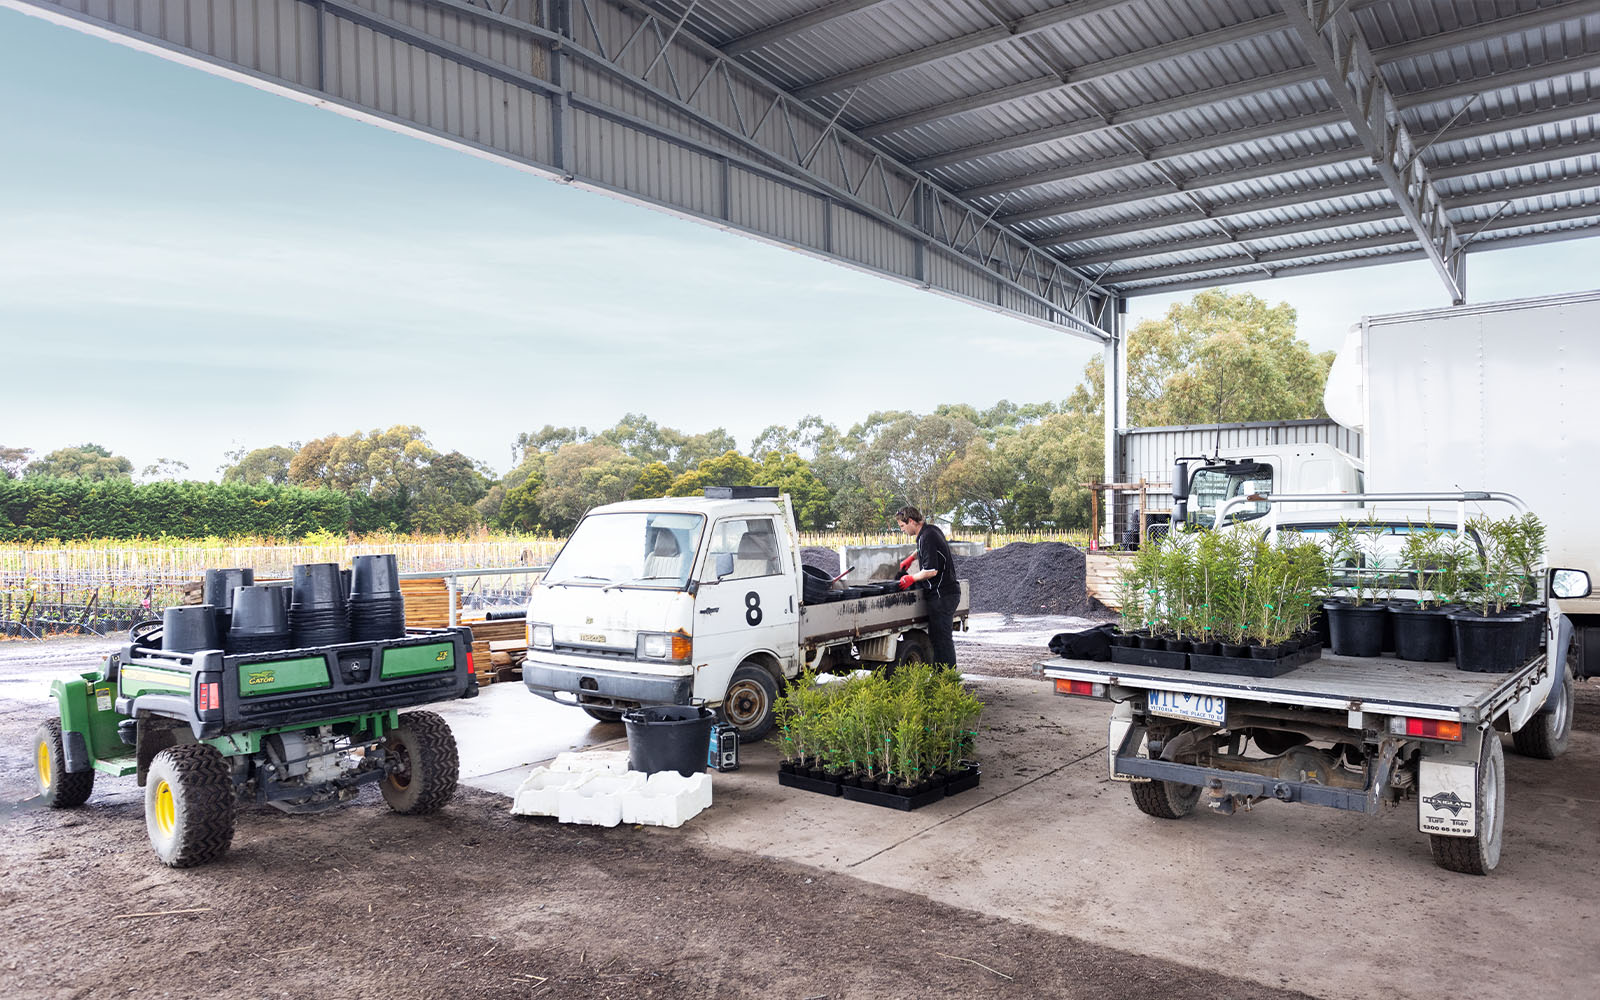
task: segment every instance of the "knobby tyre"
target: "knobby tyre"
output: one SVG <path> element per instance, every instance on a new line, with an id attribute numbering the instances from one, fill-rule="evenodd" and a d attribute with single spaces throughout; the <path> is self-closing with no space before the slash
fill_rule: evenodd
<path id="1" fill-rule="evenodd" d="M 436 712 L 416 711 L 399 715 L 399 728 L 391 732 L 386 742 L 387 774 L 380 787 L 386 802 L 394 812 L 409 815 L 429 814 L 439 810 L 453 798 L 459 778 L 459 757 L 456 742 L 447 723 Z"/>

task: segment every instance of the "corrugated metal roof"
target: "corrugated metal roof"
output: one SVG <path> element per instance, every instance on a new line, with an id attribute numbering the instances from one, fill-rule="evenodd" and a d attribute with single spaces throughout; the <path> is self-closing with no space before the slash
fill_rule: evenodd
<path id="1" fill-rule="evenodd" d="M 1320 70 L 1317 47 L 1348 23 L 1371 54 L 1446 216 L 1463 252 L 1600 232 L 1600 0 L 1335 0 L 1312 13 L 1352 19 L 1313 36 L 1276 0 L 707 0 L 660 0 L 654 6 L 730 56 L 830 116 L 844 107 L 839 123 L 1072 266 L 1082 266 L 1110 291 L 1126 294 L 1423 256 L 1427 246 L 1340 100 L 1339 79 Z"/>

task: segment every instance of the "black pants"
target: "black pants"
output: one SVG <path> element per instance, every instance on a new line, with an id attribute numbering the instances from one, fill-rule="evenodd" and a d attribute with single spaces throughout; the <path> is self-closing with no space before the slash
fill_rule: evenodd
<path id="1" fill-rule="evenodd" d="M 927 599 L 929 611 L 928 631 L 931 647 L 931 659 L 934 664 L 956 665 L 956 657 L 953 639 L 953 614 L 959 604 L 959 591 L 953 594 L 943 595 L 936 592 L 929 592 Z"/>

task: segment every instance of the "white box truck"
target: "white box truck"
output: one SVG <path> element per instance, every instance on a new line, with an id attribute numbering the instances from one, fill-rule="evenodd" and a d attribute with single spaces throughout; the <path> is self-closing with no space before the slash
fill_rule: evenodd
<path id="1" fill-rule="evenodd" d="M 929 655 L 926 590 L 898 591 L 893 580 L 841 590 L 803 564 L 789 497 L 769 487 L 709 488 L 705 497 L 630 501 L 597 507 L 584 517 L 531 595 L 527 613 L 528 655 L 523 664 L 524 683 L 535 694 L 579 707 L 598 720 L 615 723 L 629 707 L 705 701 L 739 729 L 741 740 L 758 739 L 771 729 L 776 696 L 784 683 L 805 669 L 832 670 L 926 661 Z M 964 629 L 971 599 L 964 582 L 954 626 Z"/>
<path id="2" fill-rule="evenodd" d="M 1514 491 L 1548 526 L 1550 565 L 1580 569 L 1600 581 L 1600 520 L 1588 508 L 1600 491 L 1600 425 L 1582 402 L 1591 386 L 1600 385 L 1600 291 L 1578 293 L 1364 318 L 1351 331 L 1330 372 L 1324 394 L 1325 409 L 1336 422 L 1362 434 L 1363 457 L 1356 458 L 1328 444 L 1260 445 L 1180 460 L 1174 472 L 1174 520 L 1211 525 L 1222 501 L 1255 494 L 1450 492 L 1497 489 Z M 1576 676 L 1600 676 L 1600 597 L 1563 601 L 1563 610 L 1574 626 L 1573 665 Z M 1268 505 L 1246 502 L 1237 517 L 1262 517 Z"/>

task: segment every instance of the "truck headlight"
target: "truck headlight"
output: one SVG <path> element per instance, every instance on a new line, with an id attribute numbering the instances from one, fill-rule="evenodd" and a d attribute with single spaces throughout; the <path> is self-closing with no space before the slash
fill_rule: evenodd
<path id="1" fill-rule="evenodd" d="M 553 627 L 548 624 L 531 624 L 528 628 L 528 641 L 531 648 L 546 650 L 553 649 Z"/>
<path id="2" fill-rule="evenodd" d="M 686 661 L 691 658 L 692 644 L 688 636 L 675 633 L 639 633 L 636 645 L 636 654 L 639 659 L 659 659 L 677 661 Z"/>

